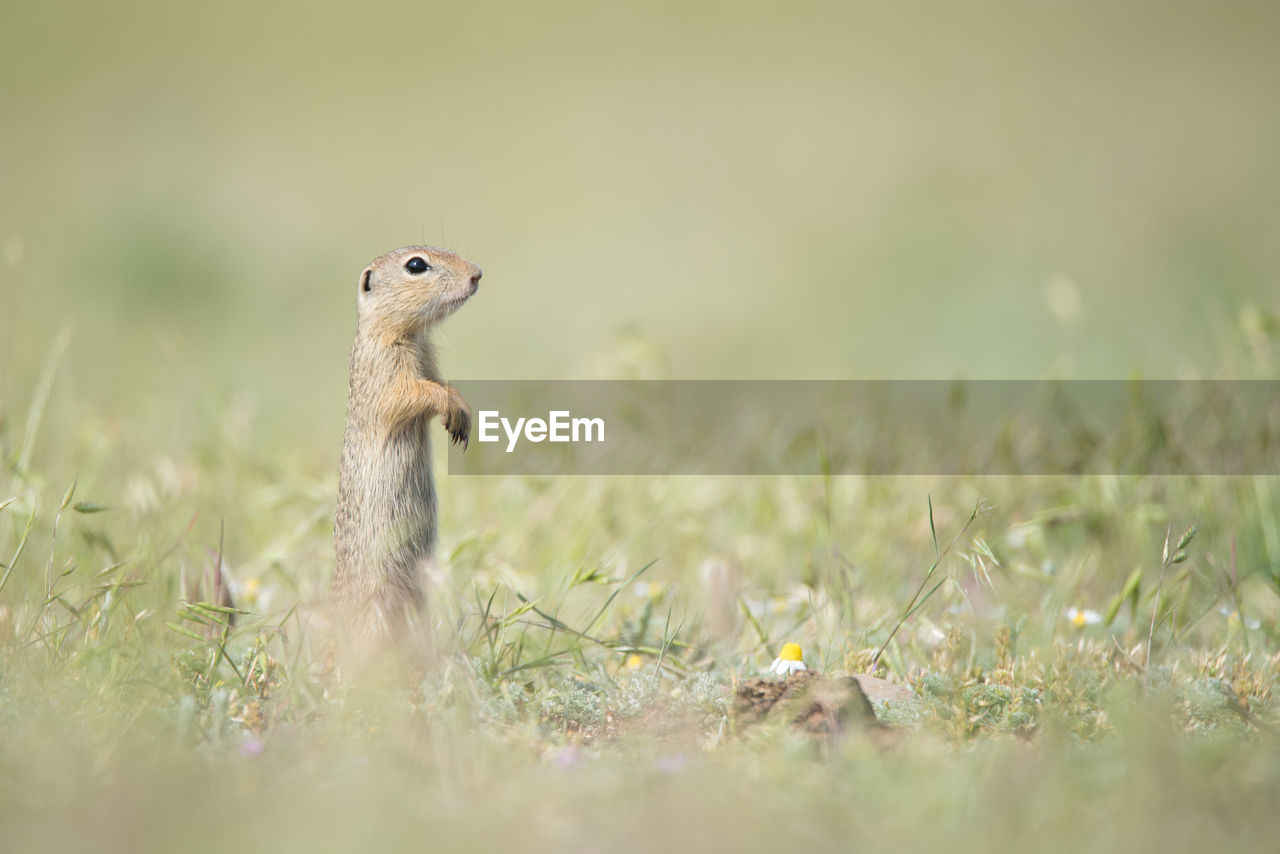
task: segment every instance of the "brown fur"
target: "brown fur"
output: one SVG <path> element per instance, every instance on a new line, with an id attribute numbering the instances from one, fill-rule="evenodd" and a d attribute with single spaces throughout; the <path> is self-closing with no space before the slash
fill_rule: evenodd
<path id="1" fill-rule="evenodd" d="M 358 328 L 350 359 L 348 406 L 335 519 L 336 560 L 331 590 L 336 612 L 347 622 L 346 630 L 364 641 L 379 640 L 397 633 L 424 605 L 423 575 L 433 557 L 437 533 L 437 502 L 432 470 L 429 425 L 437 415 L 454 441 L 466 445 L 470 431 L 470 410 L 461 396 L 441 379 L 429 335 L 432 328 L 464 303 L 477 289 L 482 270 L 464 259 L 444 250 L 422 246 L 401 248 L 377 258 L 357 279 Z M 421 257 L 431 268 L 415 276 L 406 269 L 406 262 Z"/>

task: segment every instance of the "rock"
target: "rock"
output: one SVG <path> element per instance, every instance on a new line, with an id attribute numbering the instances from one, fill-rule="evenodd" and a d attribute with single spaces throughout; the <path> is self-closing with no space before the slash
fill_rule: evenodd
<path id="1" fill-rule="evenodd" d="M 736 690 L 733 707 L 735 719 L 741 726 L 767 719 L 785 719 L 794 727 L 811 734 L 837 736 L 853 724 L 882 729 L 873 707 L 857 677 L 826 678 L 809 671 L 791 673 L 785 680 L 757 678 L 744 681 Z"/>
<path id="2" fill-rule="evenodd" d="M 917 696 L 909 687 L 867 674 L 855 674 L 852 678 L 856 679 L 864 694 L 872 701 L 900 702 L 913 699 Z"/>

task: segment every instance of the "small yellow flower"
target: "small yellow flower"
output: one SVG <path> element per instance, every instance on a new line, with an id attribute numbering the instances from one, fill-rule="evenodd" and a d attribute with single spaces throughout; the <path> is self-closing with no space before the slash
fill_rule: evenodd
<path id="1" fill-rule="evenodd" d="M 631 653 L 626 659 L 624 663 L 624 667 L 626 670 L 633 671 L 642 667 L 644 663 L 644 659 L 639 654 Z"/>
<path id="2" fill-rule="evenodd" d="M 1086 609 L 1080 609 L 1073 606 L 1066 610 L 1065 615 L 1069 622 L 1076 628 L 1082 630 L 1088 626 L 1097 624 L 1102 622 L 1102 615 L 1097 611 Z"/>
<path id="3" fill-rule="evenodd" d="M 235 607 L 242 608 L 262 613 L 270 612 L 277 595 L 280 591 L 279 585 L 266 583 L 260 578 L 255 576 L 240 580 L 224 568 L 224 573 L 230 588 L 231 597 Z"/>
<path id="4" fill-rule="evenodd" d="M 1225 606 L 1221 606 L 1218 610 L 1222 614 L 1227 617 L 1228 627 L 1230 631 L 1239 631 L 1241 626 L 1250 630 L 1255 630 L 1260 628 L 1261 624 L 1259 620 L 1253 619 L 1242 619 L 1241 615 L 1238 611 L 1230 609 Z"/>
<path id="5" fill-rule="evenodd" d="M 806 666 L 803 661 L 802 648 L 797 644 L 789 641 L 782 648 L 778 656 L 769 668 L 770 672 L 784 678 L 794 672 L 806 670 Z"/>

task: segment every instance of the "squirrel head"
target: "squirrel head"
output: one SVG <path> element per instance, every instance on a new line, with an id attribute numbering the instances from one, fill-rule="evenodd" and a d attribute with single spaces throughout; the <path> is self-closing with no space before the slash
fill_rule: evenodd
<path id="1" fill-rule="evenodd" d="M 458 308 L 477 291 L 482 272 L 478 266 L 448 251 L 431 247 L 413 246 L 398 249 L 380 256 L 361 272 L 358 282 L 358 309 L 361 328 L 372 331 L 380 337 L 398 339 L 410 337 L 438 323 Z"/>

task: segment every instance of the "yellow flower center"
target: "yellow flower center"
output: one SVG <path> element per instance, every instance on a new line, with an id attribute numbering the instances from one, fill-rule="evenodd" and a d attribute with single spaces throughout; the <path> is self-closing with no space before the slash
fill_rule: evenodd
<path id="1" fill-rule="evenodd" d="M 785 661 L 793 661 L 797 662 L 802 661 L 802 649 L 797 643 L 786 643 L 782 648 L 778 657 Z"/>
<path id="2" fill-rule="evenodd" d="M 1078 628 L 1084 628 L 1087 623 L 1087 616 L 1084 610 L 1078 610 L 1072 620 L 1072 623 Z"/>

